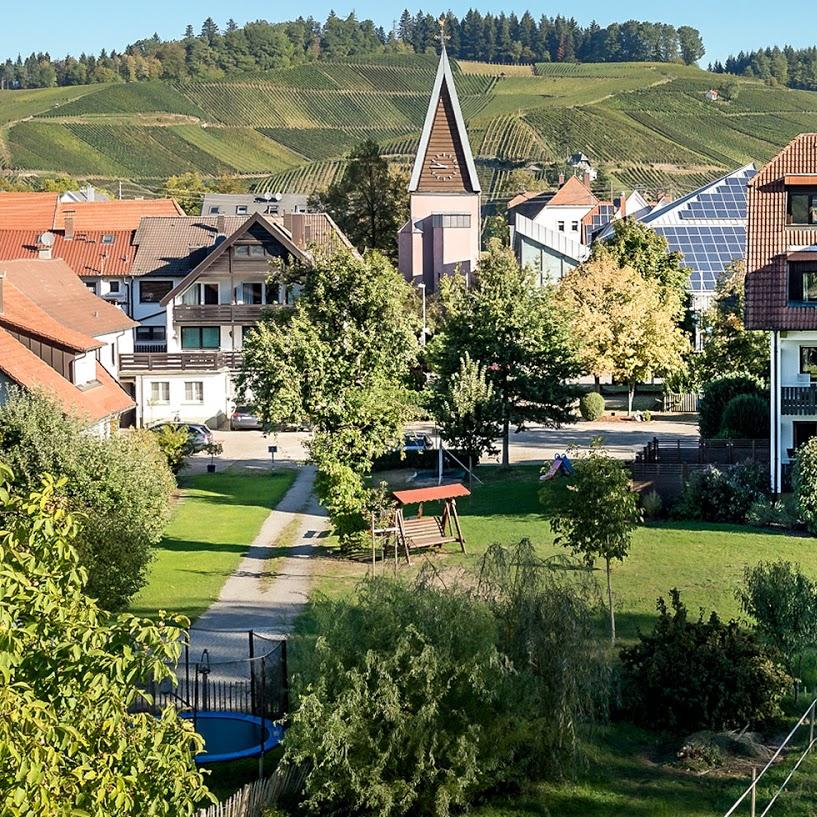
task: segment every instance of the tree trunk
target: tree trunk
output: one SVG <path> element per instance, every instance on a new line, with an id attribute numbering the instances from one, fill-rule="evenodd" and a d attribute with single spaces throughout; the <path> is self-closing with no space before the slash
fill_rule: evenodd
<path id="1" fill-rule="evenodd" d="M 628 383 L 628 416 L 632 416 L 634 399 L 636 392 L 636 382 Z"/>
<path id="2" fill-rule="evenodd" d="M 614 608 L 613 593 L 611 579 L 611 563 L 608 557 L 606 561 L 607 587 L 608 591 L 608 600 L 610 616 L 611 634 L 611 641 L 613 646 L 615 646 L 616 640 L 616 632 Z"/>
<path id="3" fill-rule="evenodd" d="M 594 389 L 596 393 L 601 393 L 600 384 L 600 376 L 596 374 L 595 376 L 594 374 Z"/>
<path id="4" fill-rule="evenodd" d="M 502 466 L 509 466 L 509 428 L 510 424 L 509 417 L 509 413 L 507 403 L 503 403 L 503 426 L 502 449 Z"/>

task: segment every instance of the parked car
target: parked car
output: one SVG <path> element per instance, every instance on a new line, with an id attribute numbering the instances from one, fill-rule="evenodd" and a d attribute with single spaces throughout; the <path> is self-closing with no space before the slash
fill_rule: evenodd
<path id="1" fill-rule="evenodd" d="M 212 432 L 206 424 L 192 423 L 178 423 L 170 421 L 163 421 L 150 427 L 151 431 L 159 431 L 163 428 L 168 427 L 177 428 L 182 427 L 187 429 L 191 453 L 203 451 L 207 444 L 214 441 Z"/>
<path id="2" fill-rule="evenodd" d="M 263 423 L 260 417 L 259 418 L 249 406 L 237 406 L 231 415 L 230 420 L 230 426 L 231 430 L 259 429 L 263 429 Z"/>
<path id="3" fill-rule="evenodd" d="M 405 433 L 404 438 L 403 450 L 406 452 L 418 452 L 433 449 L 433 444 L 431 439 L 428 435 L 420 433 Z"/>

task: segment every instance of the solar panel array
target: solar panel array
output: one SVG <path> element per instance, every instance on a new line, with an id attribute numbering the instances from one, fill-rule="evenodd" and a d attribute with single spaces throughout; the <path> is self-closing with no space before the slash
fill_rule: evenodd
<path id="1" fill-rule="evenodd" d="M 690 269 L 691 289 L 701 291 L 713 291 L 726 266 L 733 261 L 743 259 L 745 252 L 745 224 L 747 216 L 747 183 L 755 174 L 754 170 L 735 173 L 713 187 L 691 196 L 676 212 L 681 224 L 660 225 L 661 217 L 651 227 L 666 238 L 671 249 L 683 253 L 683 265 Z M 723 224 L 724 220 L 744 222 L 739 226 Z"/>
<path id="2" fill-rule="evenodd" d="M 596 232 L 608 224 L 613 217 L 616 209 L 612 204 L 604 202 L 600 202 L 588 216 L 585 216 L 585 234 L 587 239 L 588 244 Z"/>
<path id="3" fill-rule="evenodd" d="M 726 266 L 733 261 L 743 259 L 745 250 L 745 226 L 654 226 L 654 230 L 665 237 L 671 249 L 683 253 L 683 265 L 690 270 L 690 283 L 693 290 L 713 291 L 718 280 Z"/>

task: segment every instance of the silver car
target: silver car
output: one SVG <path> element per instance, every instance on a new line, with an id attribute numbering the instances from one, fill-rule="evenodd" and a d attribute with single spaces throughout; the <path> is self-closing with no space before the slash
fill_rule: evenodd
<path id="1" fill-rule="evenodd" d="M 230 426 L 231 430 L 263 430 L 263 422 L 253 411 L 250 407 L 244 406 L 237 406 L 231 415 L 230 420 Z"/>

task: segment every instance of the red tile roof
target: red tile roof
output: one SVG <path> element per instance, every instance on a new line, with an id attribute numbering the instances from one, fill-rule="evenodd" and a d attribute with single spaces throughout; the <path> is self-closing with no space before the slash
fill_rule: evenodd
<path id="1" fill-rule="evenodd" d="M 50 260 L 26 259 L 6 262 L 0 261 L 0 271 L 6 272 L 6 281 L 49 314 L 56 317 L 60 323 L 69 329 L 92 338 L 110 333 L 129 330 L 138 325 L 119 308 L 92 293 L 80 280 L 65 262 L 59 259 Z"/>
<path id="2" fill-rule="evenodd" d="M 59 205 L 59 195 L 55 193 L 24 193 L 0 192 L 0 229 L 5 230 L 28 229 L 42 232 L 52 229 Z"/>
<path id="3" fill-rule="evenodd" d="M 30 390 L 38 389 L 54 397 L 67 413 L 97 421 L 122 413 L 136 405 L 100 364 L 96 364 L 97 383 L 84 389 L 79 389 L 63 377 L 6 331 L 0 327 L 0 370 L 12 381 Z"/>
<path id="4" fill-rule="evenodd" d="M 144 200 L 120 200 L 61 203 L 54 218 L 53 229 L 64 230 L 66 217 L 71 215 L 74 220 L 74 230 L 112 231 L 125 230 L 136 231 L 142 218 L 150 216 L 173 216 L 184 215 L 184 212 L 173 199 Z"/>
<path id="5" fill-rule="evenodd" d="M 577 176 L 572 176 L 554 195 L 548 203 L 548 206 L 584 206 L 593 207 L 598 203 L 598 199 L 592 193 Z"/>
<path id="6" fill-rule="evenodd" d="M 55 242 L 52 248 L 52 257 L 63 259 L 77 276 L 130 275 L 137 248 L 132 242 L 133 230 L 113 231 L 75 231 L 75 238 L 69 241 L 65 239 L 63 233 L 55 233 Z M 33 230 L 0 230 L 0 261 L 38 257 L 38 241 L 41 231 Z M 103 243 L 103 236 L 110 236 L 109 243 Z"/>

